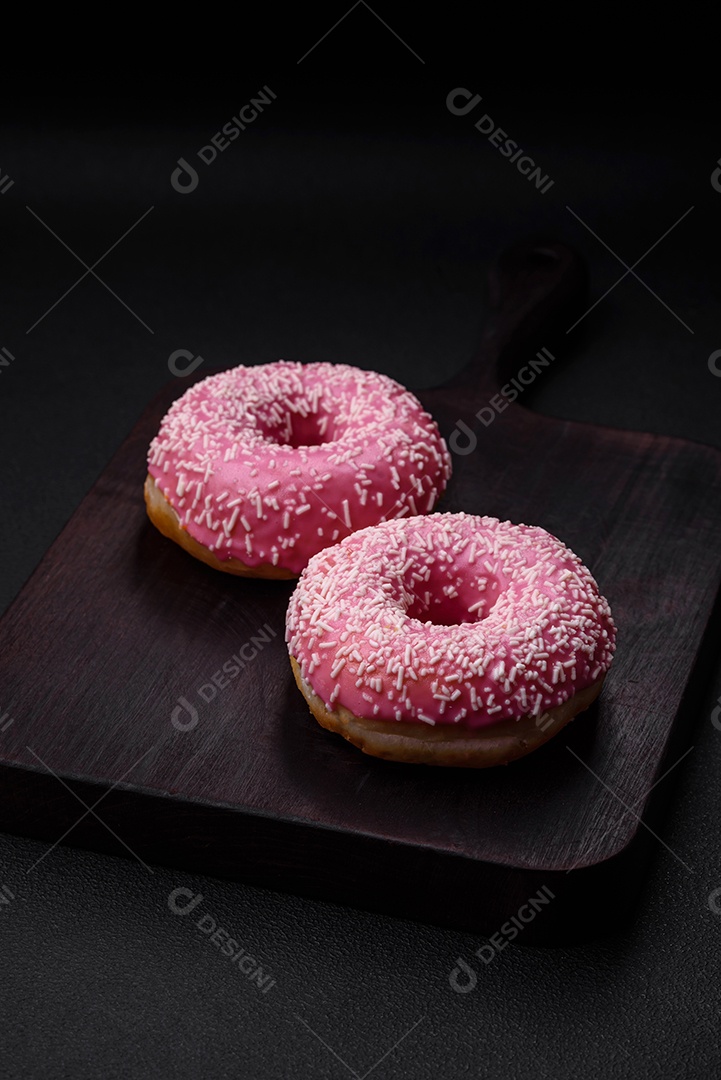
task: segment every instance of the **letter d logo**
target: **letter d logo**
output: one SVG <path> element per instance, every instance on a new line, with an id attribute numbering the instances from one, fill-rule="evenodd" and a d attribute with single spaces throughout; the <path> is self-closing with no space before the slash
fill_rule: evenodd
<path id="1" fill-rule="evenodd" d="M 168 367 L 171 373 L 179 378 L 183 378 L 189 375 L 204 362 L 204 358 L 200 355 L 195 356 L 189 351 L 184 349 L 180 349 L 173 352 L 168 359 Z M 187 365 L 179 366 L 178 360 L 186 360 L 190 361 Z"/>
<path id="2" fill-rule="evenodd" d="M 712 188 L 717 192 L 721 194 L 721 158 L 718 163 L 718 167 L 712 172 L 710 180 Z"/>
<path id="3" fill-rule="evenodd" d="M 171 175 L 170 181 L 173 188 L 180 194 L 187 194 L 193 192 L 199 184 L 199 177 L 197 172 L 182 156 L 177 163 L 179 167 L 175 169 Z"/>
<path id="4" fill-rule="evenodd" d="M 458 957 L 456 966 L 449 975 L 449 982 L 451 987 L 455 992 L 463 994 L 468 993 L 474 989 L 477 984 L 477 973 L 463 959 Z M 464 978 L 459 979 L 459 976 L 464 976 Z"/>
<path id="5" fill-rule="evenodd" d="M 469 90 L 459 87 L 453 90 L 447 95 L 446 104 L 449 111 L 458 116 L 465 115 L 471 111 L 482 99 L 481 95 L 475 94 L 474 96 Z M 458 98 L 464 99 L 464 104 L 460 105 L 456 104 Z"/>
<path id="6" fill-rule="evenodd" d="M 708 359 L 708 367 L 711 373 L 717 377 L 721 377 L 721 367 L 719 364 L 719 360 L 721 360 L 721 349 L 713 351 Z M 721 191 L 721 186 L 718 190 Z"/>
<path id="7" fill-rule="evenodd" d="M 448 443 L 452 452 L 460 456 L 465 456 L 471 453 L 476 449 L 477 443 L 477 439 L 475 434 L 469 426 L 462 420 L 458 420 L 454 429 L 449 438 Z M 468 441 L 465 447 L 459 443 L 459 436 L 464 436 Z"/>
<path id="8" fill-rule="evenodd" d="M 177 706 L 172 710 L 171 717 L 171 723 L 178 731 L 185 732 L 191 730 L 197 725 L 199 718 L 198 710 L 184 697 L 179 697 Z M 190 719 L 186 720 L 183 719 L 184 713 L 187 713 Z"/>
<path id="9" fill-rule="evenodd" d="M 190 913 L 203 899 L 203 894 L 195 894 L 189 889 L 184 887 L 180 887 L 173 890 L 168 897 L 168 907 L 176 915 L 185 915 Z M 187 897 L 187 903 L 178 901 L 184 901 Z"/>

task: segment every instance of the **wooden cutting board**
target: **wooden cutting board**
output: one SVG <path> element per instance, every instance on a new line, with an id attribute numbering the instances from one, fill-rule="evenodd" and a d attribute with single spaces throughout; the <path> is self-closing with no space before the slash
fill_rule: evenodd
<path id="1" fill-rule="evenodd" d="M 476 360 L 451 385 L 419 395 L 460 452 L 454 454 L 454 476 L 442 507 L 541 525 L 567 542 L 592 569 L 611 604 L 619 628 L 618 653 L 599 703 L 540 751 L 510 766 L 481 771 L 408 766 L 373 760 L 315 724 L 294 684 L 283 639 L 284 613 L 293 584 L 243 580 L 214 572 L 159 535 L 146 519 L 142 495 L 146 449 L 167 406 L 191 381 L 176 379 L 149 407 L 0 622 L 0 827 L 7 831 L 138 858 L 149 868 L 157 862 L 491 935 L 545 886 L 554 899 L 539 909 L 520 938 L 524 943 L 566 941 L 602 933 L 630 914 L 648 853 L 659 846 L 660 813 L 676 774 L 657 783 L 687 748 L 693 692 L 699 689 L 721 577 L 721 454 L 701 444 L 550 419 L 496 396 L 502 384 L 524 388 L 531 373 L 543 377 L 584 304 L 586 274 L 576 255 L 558 244 L 530 242 L 507 252 L 491 275 L 494 309 Z M 233 678 L 212 680 L 233 655 L 246 661 Z"/>

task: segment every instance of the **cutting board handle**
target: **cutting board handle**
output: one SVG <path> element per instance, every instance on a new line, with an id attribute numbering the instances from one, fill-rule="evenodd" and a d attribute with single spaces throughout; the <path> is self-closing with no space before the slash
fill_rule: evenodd
<path id="1" fill-rule="evenodd" d="M 530 238 L 513 245 L 500 256 L 489 275 L 491 314 L 486 324 L 479 349 L 473 359 L 449 385 L 465 388 L 469 401 L 483 401 L 518 374 L 526 362 L 531 362 L 531 372 L 542 367 L 549 354 L 553 360 L 564 346 L 570 329 L 584 311 L 588 292 L 588 275 L 585 263 L 577 252 L 560 242 L 545 238 Z"/>

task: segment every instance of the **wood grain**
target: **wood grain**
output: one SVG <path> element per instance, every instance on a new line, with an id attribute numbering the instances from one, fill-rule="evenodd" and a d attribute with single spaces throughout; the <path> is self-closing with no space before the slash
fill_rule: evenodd
<path id="1" fill-rule="evenodd" d="M 0 827 L 51 841 L 83 845 L 152 863 L 163 863 L 486 933 L 494 932 L 545 883 L 556 897 L 523 932 L 523 942 L 560 941 L 599 934 L 629 915 L 651 849 L 674 774 L 653 788 L 688 745 L 693 696 L 701 686 L 721 579 L 721 454 L 710 448 L 669 438 L 577 424 L 532 414 L 518 400 L 501 411 L 488 404 L 541 347 L 556 356 L 584 302 L 584 270 L 575 254 L 549 241 L 521 243 L 501 259 L 491 281 L 495 309 L 474 362 L 449 385 L 420 395 L 449 439 L 462 419 L 477 442 L 472 453 L 454 455 L 454 475 L 442 507 L 541 525 L 568 543 L 592 569 L 611 604 L 620 631 L 617 656 L 599 701 L 545 747 L 508 767 L 482 771 L 434 769 L 372 760 L 316 724 L 294 683 L 283 638 L 284 612 L 293 582 L 245 580 L 214 572 L 162 537 L 147 521 L 142 496 L 147 446 L 171 400 L 190 382 L 177 380 L 152 403 L 0 623 L 0 702 L 15 722 L 0 733 Z M 474 414 L 490 407 L 495 417 L 486 427 Z"/>

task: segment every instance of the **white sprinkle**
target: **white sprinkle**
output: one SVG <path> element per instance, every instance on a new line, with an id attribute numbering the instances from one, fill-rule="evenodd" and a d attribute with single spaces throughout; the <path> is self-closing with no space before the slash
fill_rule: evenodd
<path id="1" fill-rule="evenodd" d="M 224 529 L 226 536 L 230 536 L 232 533 L 239 515 L 239 507 L 236 506 L 229 520 L 223 524 Z"/>

